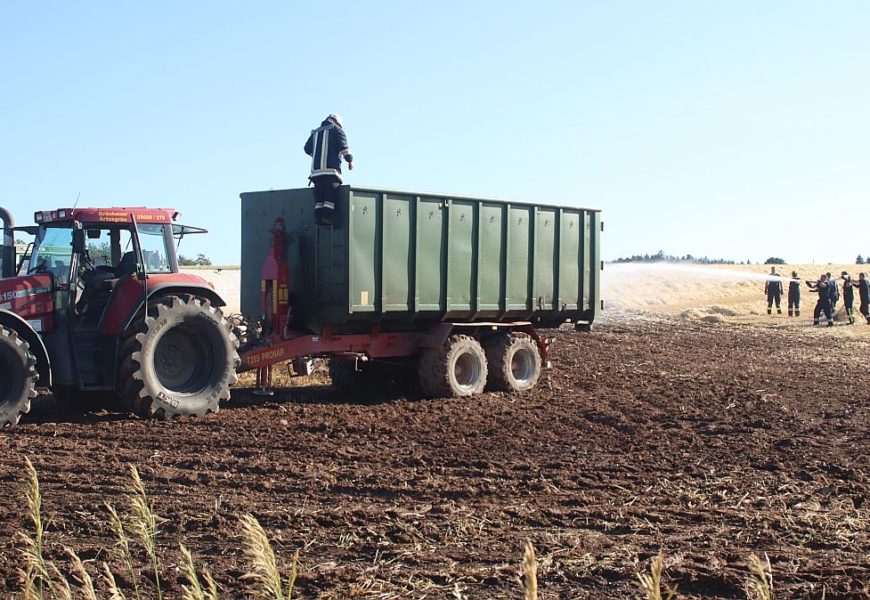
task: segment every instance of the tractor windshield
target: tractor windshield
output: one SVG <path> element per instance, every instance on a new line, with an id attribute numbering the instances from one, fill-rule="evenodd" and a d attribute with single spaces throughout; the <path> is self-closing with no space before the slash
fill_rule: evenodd
<path id="1" fill-rule="evenodd" d="M 68 281 L 72 254 L 72 229 L 68 227 L 41 227 L 37 234 L 37 238 L 30 259 L 28 273 L 52 273 L 58 281 Z"/>

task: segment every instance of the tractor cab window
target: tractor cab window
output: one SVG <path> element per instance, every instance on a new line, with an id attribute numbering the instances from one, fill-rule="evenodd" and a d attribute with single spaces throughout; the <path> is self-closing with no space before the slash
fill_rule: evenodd
<path id="1" fill-rule="evenodd" d="M 112 251 L 109 230 L 91 229 L 86 229 L 87 244 L 86 245 L 88 256 L 94 266 L 105 266 L 114 267 L 112 259 Z"/>
<path id="2" fill-rule="evenodd" d="M 166 241 L 165 226 L 153 224 L 139 224 L 137 228 L 139 236 L 139 240 L 145 264 L 146 271 L 149 273 L 167 273 L 172 271 Z"/>
<path id="3" fill-rule="evenodd" d="M 40 227 L 30 259 L 28 274 L 43 273 L 51 273 L 59 283 L 68 281 L 72 259 L 72 229 L 68 227 Z"/>

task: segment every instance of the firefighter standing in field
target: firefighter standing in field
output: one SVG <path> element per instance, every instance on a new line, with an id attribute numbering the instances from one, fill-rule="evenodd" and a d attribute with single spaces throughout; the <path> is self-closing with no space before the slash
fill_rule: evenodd
<path id="1" fill-rule="evenodd" d="M 860 304 L 859 307 L 859 311 L 865 318 L 869 326 L 870 324 L 870 283 L 865 272 L 861 272 L 856 287 L 858 288 Z"/>
<path id="2" fill-rule="evenodd" d="M 839 300 L 840 296 L 839 286 L 835 277 L 834 279 L 832 275 L 829 271 L 828 273 L 826 273 L 829 286 L 828 290 L 831 302 L 831 310 L 832 314 L 836 314 L 836 304 Z"/>
<path id="3" fill-rule="evenodd" d="M 771 272 L 765 284 L 765 293 L 767 296 L 768 305 L 767 314 L 772 314 L 772 308 L 775 302 L 778 314 L 782 314 L 781 305 L 781 298 L 783 291 L 783 287 L 781 277 L 776 271 L 775 267 L 771 267 Z"/>
<path id="4" fill-rule="evenodd" d="M 843 280 L 843 298 L 845 311 L 850 325 L 856 323 L 853 306 L 854 298 L 854 289 L 858 287 L 858 284 L 852 281 L 850 275 L 845 271 L 841 272 L 841 277 Z"/>
<path id="5" fill-rule="evenodd" d="M 818 300 L 814 310 L 813 321 L 813 325 L 818 325 L 820 316 L 824 312 L 828 322 L 828 327 L 834 326 L 830 290 L 830 282 L 827 274 L 822 274 L 817 282 L 813 283 L 808 281 L 807 284 L 813 292 L 818 293 Z"/>
<path id="6" fill-rule="evenodd" d="M 304 147 L 305 153 L 313 158 L 309 180 L 314 186 L 315 208 L 315 224 L 325 226 L 332 226 L 335 206 L 339 195 L 339 188 L 342 182 L 341 173 L 342 158 L 346 161 L 349 169 L 353 170 L 353 158 L 348 145 L 347 137 L 343 129 L 341 116 L 334 113 L 328 116 L 317 129 L 312 131 Z"/>
<path id="7" fill-rule="evenodd" d="M 796 271 L 792 271 L 788 289 L 788 316 L 800 317 L 800 281 L 798 273 Z"/>

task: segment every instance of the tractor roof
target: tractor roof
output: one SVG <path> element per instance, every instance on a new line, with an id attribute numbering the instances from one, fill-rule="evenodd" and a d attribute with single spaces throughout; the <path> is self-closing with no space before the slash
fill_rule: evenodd
<path id="1" fill-rule="evenodd" d="M 172 223 L 179 213 L 172 208 L 120 207 L 111 208 L 65 208 L 49 211 L 39 211 L 35 213 L 34 219 L 38 223 L 78 221 L 84 223 L 132 223 L 134 216 L 137 223 Z"/>

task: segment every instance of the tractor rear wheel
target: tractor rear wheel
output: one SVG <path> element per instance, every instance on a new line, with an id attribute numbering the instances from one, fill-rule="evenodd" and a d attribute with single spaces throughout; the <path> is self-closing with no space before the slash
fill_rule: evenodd
<path id="1" fill-rule="evenodd" d="M 514 332 L 494 336 L 485 342 L 485 348 L 489 369 L 489 376 L 488 385 L 490 389 L 501 391 L 519 391 L 531 389 L 536 385 L 541 373 L 542 365 L 542 359 L 537 345 L 531 337 L 524 333 Z"/>
<path id="2" fill-rule="evenodd" d="M 186 295 L 162 297 L 149 303 L 147 318 L 140 318 L 135 321 L 127 338 L 122 344 L 119 374 L 119 389 L 127 407 L 144 418 L 168 418 L 178 416 L 201 416 L 218 410 L 220 402 L 230 399 L 230 386 L 237 382 L 236 368 L 240 362 L 237 350 L 238 343 L 221 311 L 204 298 Z"/>
<path id="3" fill-rule="evenodd" d="M 467 397 L 481 393 L 484 389 L 487 379 L 487 362 L 485 354 L 480 344 L 475 338 L 465 335 L 453 335 L 439 348 L 435 348 L 425 351 L 419 361 L 418 374 L 423 395 L 429 397 Z"/>
<path id="4" fill-rule="evenodd" d="M 36 369 L 36 359 L 30 351 L 28 343 L 19 337 L 15 331 L 0 326 L 0 427 L 16 424 L 20 420 L 20 415 L 29 412 L 32 398 L 36 397 L 36 391 L 35 386 L 38 376 Z"/>

